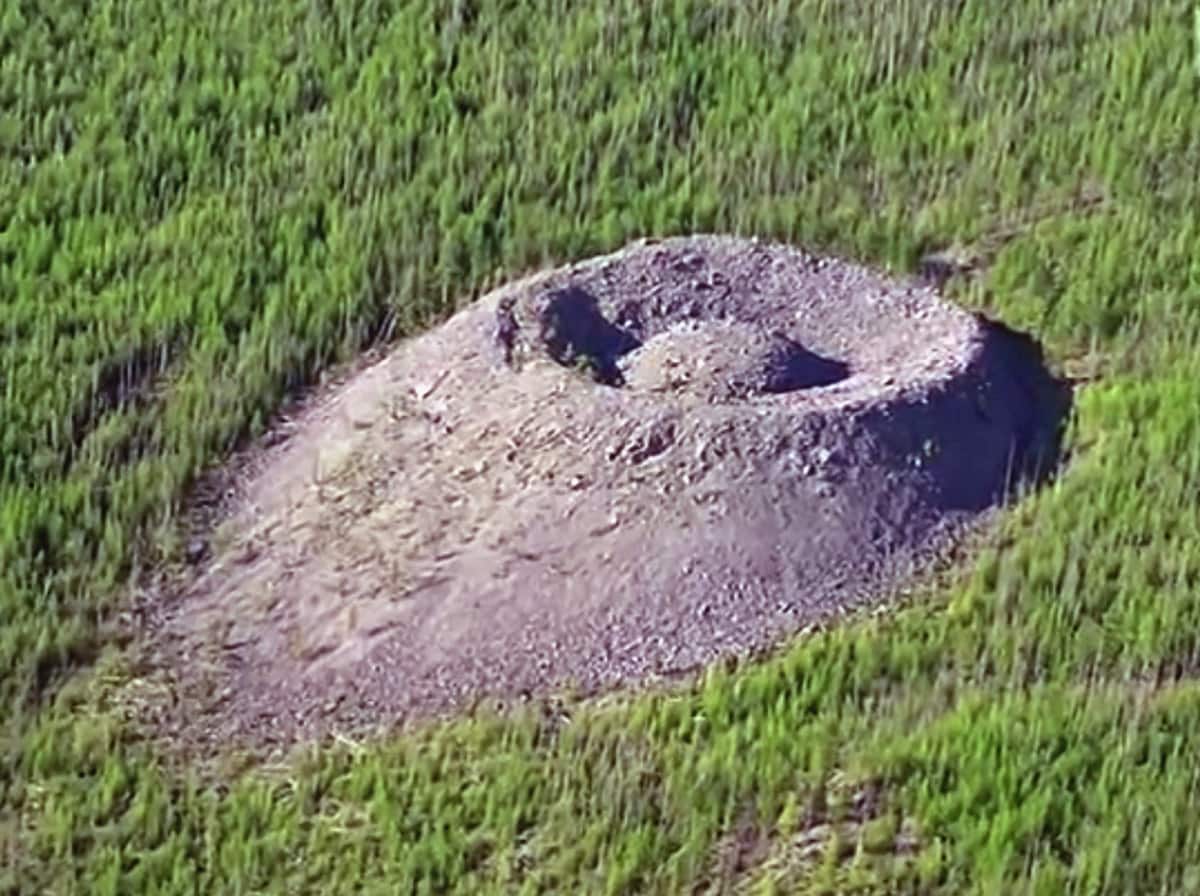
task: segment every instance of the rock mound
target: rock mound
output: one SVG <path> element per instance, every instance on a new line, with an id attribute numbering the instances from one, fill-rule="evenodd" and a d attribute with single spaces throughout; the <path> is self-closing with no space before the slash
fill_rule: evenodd
<path id="1" fill-rule="evenodd" d="M 942 301 L 933 289 L 794 248 L 731 237 L 699 236 L 635 244 L 619 253 L 527 278 L 484 297 L 436 329 L 398 347 L 389 357 L 310 410 L 285 442 L 247 461 L 241 496 L 223 525 L 212 558 L 184 589 L 162 622 L 181 656 L 208 650 L 230 692 L 211 730 L 261 734 L 264 723 L 292 733 L 456 708 L 480 696 L 538 692 L 570 682 L 588 690 L 697 667 L 719 656 L 760 649 L 809 622 L 883 594 L 1010 491 L 1019 477 L 1052 466 L 1066 400 L 1031 341 Z"/>

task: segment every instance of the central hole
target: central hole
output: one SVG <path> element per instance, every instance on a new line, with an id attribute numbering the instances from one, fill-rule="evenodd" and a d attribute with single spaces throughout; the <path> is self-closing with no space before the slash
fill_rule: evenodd
<path id="1" fill-rule="evenodd" d="M 595 296 L 577 286 L 550 292 L 540 312 L 540 337 L 549 355 L 560 364 L 579 371 L 599 383 L 615 387 L 627 386 L 654 391 L 697 391 L 712 398 L 742 398 L 757 394 L 778 394 L 831 385 L 847 378 L 850 370 L 844 362 L 816 354 L 782 332 L 767 330 L 754 324 L 725 319 L 700 320 L 690 317 L 647 317 L 636 301 L 623 304 L 616 323 L 608 319 Z"/>

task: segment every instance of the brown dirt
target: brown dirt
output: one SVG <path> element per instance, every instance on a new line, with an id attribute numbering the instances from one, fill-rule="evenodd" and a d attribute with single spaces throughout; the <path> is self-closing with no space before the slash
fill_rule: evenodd
<path id="1" fill-rule="evenodd" d="M 481 697 L 540 694 L 569 684 L 586 692 L 697 668 L 717 658 L 761 650 L 807 624 L 885 594 L 1002 497 L 1033 458 L 1052 461 L 1066 401 L 1031 341 L 943 302 L 928 284 L 893 281 L 852 264 L 754 240 L 704 236 L 640 242 L 616 254 L 520 280 L 473 303 L 440 327 L 401 345 L 250 453 L 204 559 L 181 585 L 153 594 L 149 625 L 155 661 L 176 695 L 178 724 L 217 739 L 281 740 L 460 709 Z"/>

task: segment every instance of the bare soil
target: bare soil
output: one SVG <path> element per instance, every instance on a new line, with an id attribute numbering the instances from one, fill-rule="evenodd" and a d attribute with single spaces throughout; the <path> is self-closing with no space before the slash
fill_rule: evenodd
<path id="1" fill-rule="evenodd" d="M 545 693 L 568 685 L 584 693 L 696 669 L 718 658 L 757 652 L 818 619 L 882 598 L 1008 493 L 1021 477 L 1052 467 L 1067 399 L 1030 340 L 949 304 L 927 283 L 891 280 L 859 266 L 794 248 L 732 237 L 700 236 L 639 242 L 615 254 L 530 277 L 495 291 L 365 369 L 236 461 L 233 491 L 190 575 L 153 591 L 147 616 L 152 659 L 172 693 L 174 725 L 219 740 L 281 741 L 460 710 L 481 698 Z"/>

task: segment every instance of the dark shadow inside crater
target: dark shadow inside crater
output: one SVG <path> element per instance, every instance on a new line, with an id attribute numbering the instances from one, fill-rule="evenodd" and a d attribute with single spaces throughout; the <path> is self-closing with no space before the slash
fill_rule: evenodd
<path id="1" fill-rule="evenodd" d="M 540 313 L 540 338 L 552 358 L 562 365 L 586 370 L 599 383 L 614 386 L 623 385 L 623 377 L 617 362 L 624 355 L 640 347 L 642 342 L 629 331 L 611 323 L 604 315 L 595 296 L 580 287 L 567 287 L 551 292 Z"/>
<path id="2" fill-rule="evenodd" d="M 560 364 L 581 371 L 600 384 L 618 387 L 626 385 L 620 361 L 623 357 L 643 347 L 647 324 L 637 303 L 627 302 L 615 314 L 616 322 L 609 320 L 596 296 L 577 286 L 569 286 L 547 293 L 539 314 L 540 339 L 550 357 Z M 734 368 L 725 371 L 736 391 L 743 395 L 758 393 L 780 394 L 831 385 L 847 378 L 851 371 L 846 363 L 809 350 L 782 332 L 767 335 L 747 327 L 746 332 L 733 331 L 712 336 L 729 342 L 716 359 L 719 367 L 721 354 Z M 707 325 L 740 325 L 728 320 L 698 321 L 702 330 Z M 658 330 L 666 321 L 658 321 Z"/>
<path id="3" fill-rule="evenodd" d="M 763 366 L 763 379 L 760 391 L 776 394 L 828 386 L 846 379 L 850 372 L 848 365 L 841 361 L 823 356 L 809 350 L 782 333 L 776 333 L 771 335 L 771 342 Z"/>

